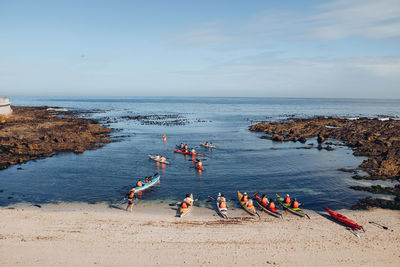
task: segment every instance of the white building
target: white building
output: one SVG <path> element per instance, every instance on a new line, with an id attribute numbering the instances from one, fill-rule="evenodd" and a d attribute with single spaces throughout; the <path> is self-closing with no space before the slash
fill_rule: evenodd
<path id="1" fill-rule="evenodd" d="M 0 115 L 7 115 L 11 113 L 12 112 L 10 100 L 4 97 L 0 99 Z"/>

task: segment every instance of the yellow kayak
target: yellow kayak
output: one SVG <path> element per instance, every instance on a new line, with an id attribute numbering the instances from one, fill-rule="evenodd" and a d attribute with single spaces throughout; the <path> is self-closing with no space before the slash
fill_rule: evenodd
<path id="1" fill-rule="evenodd" d="M 259 216 L 254 206 L 249 208 L 247 207 L 246 206 L 246 202 L 242 202 L 241 200 L 243 195 L 238 191 L 238 198 L 241 205 L 250 215 L 255 216 Z"/>
<path id="2" fill-rule="evenodd" d="M 182 217 L 188 213 L 189 213 L 193 206 L 193 202 L 192 205 L 191 204 L 188 208 L 184 208 L 180 207 L 179 213 L 180 211 L 180 217 Z M 190 194 L 190 198 L 193 199 L 193 194 Z"/>

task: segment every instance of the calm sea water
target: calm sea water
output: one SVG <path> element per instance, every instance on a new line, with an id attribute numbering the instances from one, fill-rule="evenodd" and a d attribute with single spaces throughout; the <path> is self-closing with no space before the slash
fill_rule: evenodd
<path id="1" fill-rule="evenodd" d="M 298 117 L 308 117 L 316 115 L 328 115 L 346 117 L 375 117 L 383 116 L 400 117 L 400 100 L 322 99 L 258 98 L 51 98 L 30 98 L 16 97 L 11 99 L 14 105 L 38 106 L 43 105 L 64 107 L 70 110 L 95 110 L 95 113 L 82 113 L 84 117 L 101 119 L 109 116 L 110 127 L 117 129 L 112 135 L 120 140 L 93 151 L 87 151 L 82 154 L 60 153 L 53 157 L 14 166 L 0 172 L 0 205 L 4 206 L 19 202 L 28 202 L 37 204 L 58 202 L 119 203 L 125 193 L 139 178 L 159 172 L 162 182 L 140 195 L 141 201 L 162 202 L 180 201 L 189 191 L 204 204 L 209 195 L 214 196 L 220 191 L 230 198 L 235 198 L 238 189 L 250 193 L 257 191 L 270 195 L 289 193 L 310 209 L 319 209 L 326 205 L 335 208 L 348 208 L 359 199 L 373 194 L 348 189 L 352 185 L 370 185 L 370 181 L 356 181 L 351 178 L 352 174 L 340 172 L 339 168 L 355 168 L 366 158 L 353 156 L 348 147 L 336 147 L 335 151 L 295 149 L 303 145 L 299 143 L 277 143 L 259 138 L 261 134 L 248 131 L 248 127 L 256 121 L 267 120 L 282 120 L 291 115 Z M 122 116 L 158 114 L 180 115 L 190 123 L 183 125 L 167 126 L 153 125 L 142 125 L 136 121 L 121 119 Z M 205 171 L 198 173 L 190 160 L 182 155 L 173 152 L 173 148 L 181 141 L 205 154 Z M 163 167 L 148 159 L 147 154 L 165 154 L 172 165 Z M 207 140 L 211 141 L 218 146 L 217 150 L 209 151 L 197 145 Z M 166 144 L 162 139 L 163 134 L 168 135 Z M 306 143 L 316 143 L 315 139 Z"/>

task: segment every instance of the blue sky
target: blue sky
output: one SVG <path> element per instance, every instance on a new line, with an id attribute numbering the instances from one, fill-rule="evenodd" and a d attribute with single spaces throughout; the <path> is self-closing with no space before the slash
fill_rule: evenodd
<path id="1" fill-rule="evenodd" d="M 110 1 L 0 1 L 0 91 L 2 95 L 103 96 L 239 96 L 272 97 L 335 97 L 400 98 L 400 0 L 269 1 Z"/>

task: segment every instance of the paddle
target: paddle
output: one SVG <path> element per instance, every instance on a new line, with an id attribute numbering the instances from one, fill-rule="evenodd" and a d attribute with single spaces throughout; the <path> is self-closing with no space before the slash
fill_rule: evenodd
<path id="1" fill-rule="evenodd" d="M 209 196 L 207 197 L 213 200 L 216 200 L 211 196 Z"/>
<path id="2" fill-rule="evenodd" d="M 380 224 L 375 222 L 369 221 L 369 223 L 380 227 L 386 230 L 390 229 L 389 228 Z"/>

